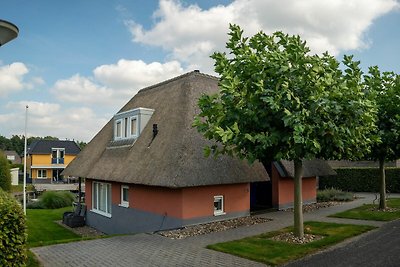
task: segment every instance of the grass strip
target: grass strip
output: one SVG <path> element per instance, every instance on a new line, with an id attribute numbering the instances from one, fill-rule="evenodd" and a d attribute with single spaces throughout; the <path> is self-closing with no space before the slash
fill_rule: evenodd
<path id="1" fill-rule="evenodd" d="M 389 221 L 394 220 L 400 218 L 400 198 L 392 198 L 387 200 L 387 206 L 390 208 L 386 211 L 378 210 L 378 204 L 365 204 L 359 207 L 355 208 L 342 212 L 331 215 L 329 217 L 334 217 L 352 219 L 368 220 L 383 221 Z"/>
<path id="2" fill-rule="evenodd" d="M 207 248 L 231 254 L 270 265 L 278 265 L 286 263 L 293 260 L 301 258 L 307 255 L 331 246 L 351 237 L 353 237 L 376 228 L 372 226 L 330 223 L 320 222 L 305 222 L 305 233 L 324 236 L 324 238 L 305 244 L 295 244 L 279 241 L 274 241 L 269 238 L 285 232 L 293 231 L 293 227 L 288 227 L 280 230 L 238 240 L 210 245 Z"/>

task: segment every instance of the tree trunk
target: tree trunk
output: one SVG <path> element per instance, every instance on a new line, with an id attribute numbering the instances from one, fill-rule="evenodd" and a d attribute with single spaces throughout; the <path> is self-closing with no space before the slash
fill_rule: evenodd
<path id="1" fill-rule="evenodd" d="M 302 161 L 300 160 L 295 160 L 294 163 L 294 235 L 300 238 L 304 238 L 303 212 L 302 207 L 303 206 L 302 195 L 302 182 L 303 168 Z"/>
<path id="2" fill-rule="evenodd" d="M 380 182 L 380 196 L 379 209 L 382 210 L 386 209 L 386 185 L 385 176 L 384 159 L 379 159 L 379 164 Z"/>

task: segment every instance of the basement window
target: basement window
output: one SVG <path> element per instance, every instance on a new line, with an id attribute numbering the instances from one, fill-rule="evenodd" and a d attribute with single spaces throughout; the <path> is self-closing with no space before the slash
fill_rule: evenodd
<path id="1" fill-rule="evenodd" d="M 129 207 L 129 186 L 123 185 L 121 187 L 121 201 L 120 206 L 125 207 Z"/>
<path id="2" fill-rule="evenodd" d="M 225 214 L 224 209 L 224 197 L 221 195 L 217 196 L 214 196 L 214 216 L 224 215 Z"/>

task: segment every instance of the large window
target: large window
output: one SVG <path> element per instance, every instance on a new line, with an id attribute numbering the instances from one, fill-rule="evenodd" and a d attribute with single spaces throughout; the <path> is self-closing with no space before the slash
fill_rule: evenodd
<path id="1" fill-rule="evenodd" d="M 220 196 L 214 196 L 214 214 L 215 216 L 220 215 L 226 214 L 224 212 L 224 200 L 222 195 L 218 195 Z"/>
<path id="2" fill-rule="evenodd" d="M 121 201 L 120 206 L 127 207 L 129 207 L 129 186 L 123 185 L 121 187 Z"/>
<path id="3" fill-rule="evenodd" d="M 92 211 L 108 217 L 111 217 L 111 184 L 106 183 L 94 182 L 93 181 L 92 192 Z"/>
<path id="4" fill-rule="evenodd" d="M 45 169 L 38 169 L 37 172 L 37 178 L 47 178 L 47 170 Z"/>
<path id="5" fill-rule="evenodd" d="M 64 162 L 65 148 L 52 148 L 52 164 L 64 164 Z"/>

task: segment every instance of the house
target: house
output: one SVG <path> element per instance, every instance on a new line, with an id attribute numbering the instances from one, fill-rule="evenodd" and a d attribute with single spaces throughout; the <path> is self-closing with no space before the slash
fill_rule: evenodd
<path id="1" fill-rule="evenodd" d="M 67 140 L 37 140 L 30 144 L 27 150 L 27 172 L 33 183 L 47 183 L 63 181 L 63 176 L 61 173 L 76 156 L 80 151 L 80 149 L 76 142 Z"/>
<path id="2" fill-rule="evenodd" d="M 205 139 L 192 125 L 194 117 L 199 111 L 197 101 L 201 94 L 218 92 L 218 79 L 195 71 L 141 90 L 111 119 L 87 145 L 65 170 L 63 174 L 85 178 L 87 212 L 86 217 L 87 224 L 108 234 L 143 232 L 176 228 L 188 225 L 244 216 L 250 214 L 250 183 L 268 181 L 269 177 L 262 164 L 257 162 L 250 166 L 246 161 L 226 156 L 204 158 L 203 150 L 205 146 L 213 143 Z"/>
<path id="3" fill-rule="evenodd" d="M 7 159 L 8 160 L 13 164 L 21 164 L 21 158 L 16 151 L 7 150 L 3 151 L 3 152 Z"/>
<path id="4" fill-rule="evenodd" d="M 216 158 L 204 157 L 203 150 L 205 146 L 215 144 L 205 139 L 192 125 L 194 117 L 199 111 L 197 103 L 201 94 L 218 93 L 218 78 L 194 71 L 141 90 L 111 119 L 68 166 L 62 174 L 85 178 L 87 212 L 86 217 L 87 224 L 107 234 L 116 234 L 155 231 L 182 227 L 188 225 L 244 216 L 249 215 L 251 210 L 262 209 L 269 207 L 281 208 L 290 206 L 293 202 L 293 169 L 290 162 L 273 163 L 267 171 L 259 161 L 251 165 L 244 161 L 224 155 Z M 321 164 L 305 164 L 305 174 L 310 175 L 303 182 L 303 190 L 308 203 L 316 200 L 316 177 L 325 172 L 325 168 L 331 170 L 329 166 Z"/>

